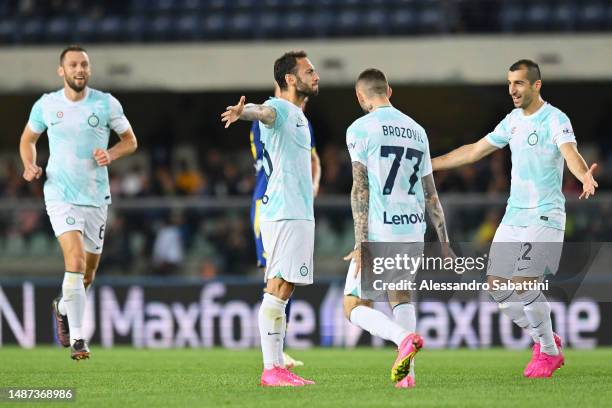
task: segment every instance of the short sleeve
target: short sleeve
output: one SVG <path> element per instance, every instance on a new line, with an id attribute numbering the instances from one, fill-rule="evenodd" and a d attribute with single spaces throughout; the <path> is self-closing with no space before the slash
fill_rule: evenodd
<path id="1" fill-rule="evenodd" d="M 124 114 L 122 107 L 119 101 L 114 97 L 110 95 L 110 100 L 109 104 L 110 114 L 109 127 L 118 134 L 121 134 L 125 132 L 130 128 L 130 124 L 125 115 Z"/>
<path id="2" fill-rule="evenodd" d="M 568 117 L 564 113 L 560 113 L 556 118 L 551 124 L 551 131 L 553 143 L 559 147 L 563 144 L 568 143 L 576 143 L 576 139 L 574 133 L 571 123 Z"/>
<path id="3" fill-rule="evenodd" d="M 277 98 L 272 98 L 268 100 L 262 105 L 273 108 L 276 112 L 276 118 L 273 126 L 269 126 L 262 123 L 263 126 L 270 128 L 279 129 L 287 119 L 289 113 L 287 104 L 289 103 Z"/>
<path id="4" fill-rule="evenodd" d="M 28 125 L 33 132 L 39 134 L 43 133 L 47 129 L 47 125 L 45 124 L 44 119 L 42 104 L 42 97 L 33 105 L 28 121 Z"/>
<path id="5" fill-rule="evenodd" d="M 367 165 L 367 138 L 365 132 L 356 129 L 352 127 L 348 127 L 346 135 L 346 141 L 348 149 L 352 162 L 358 162 Z"/>
<path id="6" fill-rule="evenodd" d="M 503 148 L 508 144 L 510 140 L 509 123 L 509 114 L 496 126 L 496 128 L 484 138 L 492 145 L 498 148 Z"/>

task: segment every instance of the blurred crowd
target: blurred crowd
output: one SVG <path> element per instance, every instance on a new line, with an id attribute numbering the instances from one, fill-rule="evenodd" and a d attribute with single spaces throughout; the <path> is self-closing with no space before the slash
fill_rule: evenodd
<path id="1" fill-rule="evenodd" d="M 132 271 L 143 274 L 172 275 L 187 272 L 209 278 L 219 275 L 243 275 L 254 271 L 254 248 L 248 210 L 244 208 L 172 208 L 151 205 L 140 208 L 110 209 L 101 271 Z M 145 202 L 161 198 L 209 198 L 213 199 L 249 197 L 254 185 L 253 160 L 247 148 L 242 152 L 226 152 L 211 148 L 206 151 L 201 162 L 196 154 L 176 154 L 176 158 L 160 159 L 154 152 L 146 152 L 110 167 L 111 190 L 115 201 Z M 436 173 L 437 191 L 444 193 L 508 193 L 510 180 L 509 151 L 499 150 L 478 164 L 453 171 Z M 53 252 L 56 246 L 48 219 L 40 209 L 16 209 L 0 211 L 0 254 L 4 256 L 32 254 L 44 239 L 48 251 Z M 490 242 L 503 214 L 503 207 L 446 207 L 450 232 L 456 241 Z M 321 256 L 337 257 L 338 251 L 351 248 L 353 237 L 348 197 L 340 214 L 328 211 L 317 211 L 317 238 Z M 319 151 L 322 167 L 320 196 L 349 195 L 352 181 L 350 159 L 344 147 L 329 144 Z M 16 155 L 0 156 L 0 201 L 12 198 L 42 200 L 43 179 L 27 184 L 21 177 L 22 167 Z M 602 217 L 602 213 L 612 215 L 612 205 L 604 204 L 598 208 L 582 207 L 580 215 L 568 210 L 567 238 L 584 237 L 587 232 L 592 239 L 609 240 L 612 217 Z M 567 197 L 578 196 L 582 186 L 572 177 L 566 177 L 563 189 Z M 598 178 L 601 189 L 609 188 L 610 184 L 601 170 Z M 588 212 L 593 210 L 599 215 L 588 216 Z M 45 163 L 44 152 L 38 163 Z M 604 160 L 602 170 L 607 167 Z M 433 235 L 427 239 L 435 240 Z"/>

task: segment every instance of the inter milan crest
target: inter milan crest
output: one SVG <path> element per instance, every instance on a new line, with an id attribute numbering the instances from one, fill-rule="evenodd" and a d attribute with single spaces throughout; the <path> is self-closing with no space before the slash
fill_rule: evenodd
<path id="1" fill-rule="evenodd" d="M 308 268 L 304 263 L 299 270 L 301 276 L 305 276 L 304 277 L 308 275 Z"/>
<path id="2" fill-rule="evenodd" d="M 94 114 L 96 113 L 92 113 L 89 117 L 88 120 L 88 124 L 92 127 L 97 127 L 99 124 L 99 118 Z"/>
<path id="3" fill-rule="evenodd" d="M 57 118 L 61 119 L 63 116 L 64 115 L 62 111 L 58 111 L 56 114 Z"/>
<path id="4" fill-rule="evenodd" d="M 536 132 L 535 131 L 530 134 L 529 135 L 527 141 L 529 145 L 534 146 L 538 141 L 538 136 Z"/>

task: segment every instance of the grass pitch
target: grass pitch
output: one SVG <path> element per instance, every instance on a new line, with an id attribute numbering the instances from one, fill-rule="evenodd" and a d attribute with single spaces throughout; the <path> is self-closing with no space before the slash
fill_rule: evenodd
<path id="1" fill-rule="evenodd" d="M 231 351 L 221 349 L 205 350 L 182 349 L 176 350 L 138 350 L 130 348 L 103 349 L 93 346 L 91 359 L 77 363 L 69 359 L 69 350 L 47 347 L 25 350 L 13 347 L 0 347 L 0 387 L 49 388 L 76 387 L 76 403 L 50 403 L 54 407 L 66 406 L 109 407 L 219 407 L 224 406 L 247 407 L 391 407 L 395 406 L 536 407 L 577 407 L 610 406 L 612 399 L 612 349 L 604 348 L 591 351 L 566 350 L 566 365 L 550 379 L 527 379 L 522 377 L 522 371 L 530 356 L 529 351 L 483 350 L 423 350 L 416 357 L 417 388 L 407 390 L 396 390 L 390 380 L 390 367 L 395 357 L 395 350 L 362 348 L 353 350 L 331 349 L 293 350 L 291 354 L 306 363 L 295 372 L 316 381 L 318 385 L 300 388 L 280 389 L 263 388 L 258 385 L 261 368 L 261 359 L 259 350 Z M 20 407 L 42 405 L 18 403 Z M 16 405 L 4 402 L 0 406 Z"/>

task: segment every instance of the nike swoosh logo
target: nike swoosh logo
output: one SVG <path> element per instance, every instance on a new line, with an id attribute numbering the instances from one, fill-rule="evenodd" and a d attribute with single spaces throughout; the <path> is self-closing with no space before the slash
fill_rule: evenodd
<path id="1" fill-rule="evenodd" d="M 521 271 L 528 269 L 529 269 L 529 267 L 525 267 L 523 268 L 519 268 L 516 270 Z"/>
<path id="2" fill-rule="evenodd" d="M 302 124 L 298 124 L 300 123 L 296 124 L 296 127 L 302 127 L 306 125 Z"/>
<path id="3" fill-rule="evenodd" d="M 57 122 L 52 122 L 51 121 L 50 126 L 54 126 L 62 122 L 59 121 Z"/>
<path id="4" fill-rule="evenodd" d="M 276 333 L 272 333 L 268 332 L 268 335 L 273 335 L 282 334 L 280 332 Z"/>

